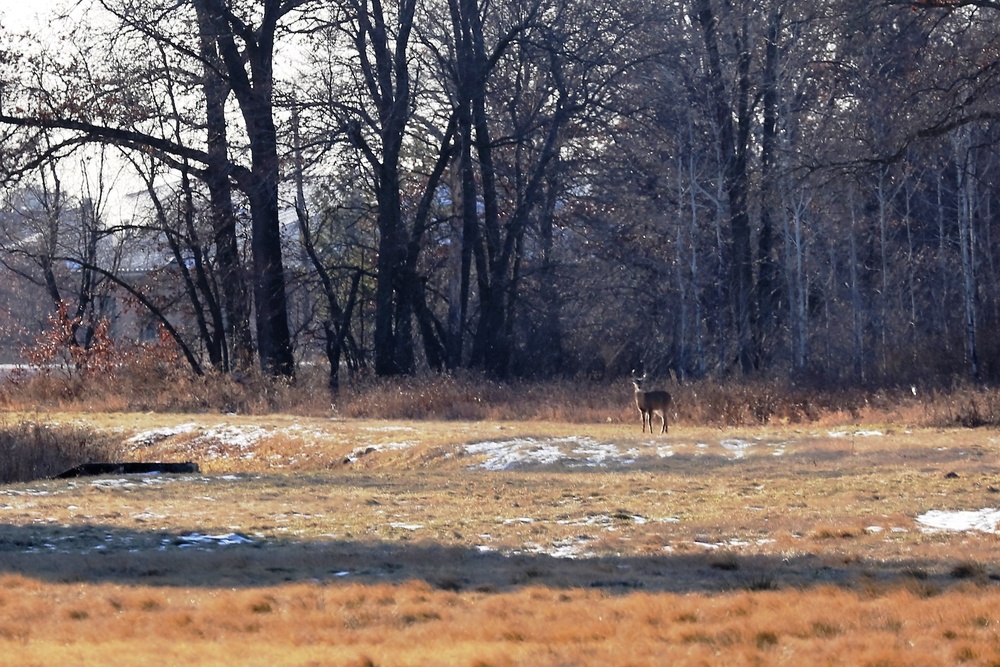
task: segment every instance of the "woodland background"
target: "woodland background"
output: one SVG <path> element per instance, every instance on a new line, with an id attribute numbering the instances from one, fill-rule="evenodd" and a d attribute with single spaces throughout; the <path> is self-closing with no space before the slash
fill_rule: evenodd
<path id="1" fill-rule="evenodd" d="M 196 374 L 250 372 L 288 378 L 305 366 L 324 369 L 333 390 L 349 375 L 391 376 L 471 369 L 491 377 L 611 379 L 634 370 L 686 380 L 744 375 L 814 383 L 896 385 L 960 378 L 1000 379 L 1000 199 L 1000 124 L 1000 5 L 991 1 L 641 0 L 216 0 L 74 0 L 48 25 L 0 34 L 0 259 L 6 267 L 3 357 L 97 374 L 136 358 L 180 364 Z"/>

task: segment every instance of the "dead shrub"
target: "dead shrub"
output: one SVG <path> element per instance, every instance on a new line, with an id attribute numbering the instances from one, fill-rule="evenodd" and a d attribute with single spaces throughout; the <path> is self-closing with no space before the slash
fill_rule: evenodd
<path id="1" fill-rule="evenodd" d="M 724 551 L 713 555 L 708 562 L 711 568 L 724 571 L 735 571 L 740 569 L 740 562 L 738 557 L 734 552 L 728 551 Z"/>
<path id="2" fill-rule="evenodd" d="M 101 433 L 84 426 L 69 424 L 49 424 L 42 422 L 23 421 L 12 424 L 0 424 L 0 483 L 21 482 L 50 477 L 85 462 L 117 460 L 121 458 L 123 451 L 122 443 L 110 434 Z"/>
<path id="3" fill-rule="evenodd" d="M 986 568 L 981 564 L 974 561 L 963 561 L 956 564 L 950 571 L 951 576 L 957 579 L 982 579 L 986 577 Z"/>
<path id="4" fill-rule="evenodd" d="M 516 381 L 501 383 L 472 372 L 458 372 L 453 374 L 381 379 L 365 379 L 342 389 L 334 402 L 340 416 L 355 418 L 388 418 L 456 420 L 542 420 L 584 423 L 621 421 L 631 418 L 632 392 L 623 382 L 612 386 L 602 383 L 561 381 L 541 382 Z"/>
<path id="5" fill-rule="evenodd" d="M 855 525 L 843 524 L 820 523 L 811 531 L 810 536 L 815 539 L 820 540 L 845 539 L 854 539 L 864 534 L 864 530 Z"/>
<path id="6" fill-rule="evenodd" d="M 941 405 L 936 405 L 934 412 L 936 425 L 945 426 L 961 426 L 967 428 L 976 428 L 1000 425 L 1000 392 L 994 389 L 986 388 L 958 388 L 951 396 L 937 398 Z"/>

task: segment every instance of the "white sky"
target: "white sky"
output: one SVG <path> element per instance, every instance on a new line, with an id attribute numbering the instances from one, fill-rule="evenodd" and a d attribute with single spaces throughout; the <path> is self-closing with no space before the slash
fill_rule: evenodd
<path id="1" fill-rule="evenodd" d="M 34 26 L 43 25 L 47 22 L 46 17 L 52 13 L 57 6 L 64 4 L 64 0 L 0 0 L 0 21 L 7 29 L 16 31 Z"/>

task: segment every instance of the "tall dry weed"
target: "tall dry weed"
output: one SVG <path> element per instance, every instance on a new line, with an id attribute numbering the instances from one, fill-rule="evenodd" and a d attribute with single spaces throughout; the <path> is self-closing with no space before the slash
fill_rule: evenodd
<path id="1" fill-rule="evenodd" d="M 447 375 L 368 380 L 343 389 L 335 402 L 338 413 L 343 417 L 461 420 L 545 420 L 584 423 L 619 421 L 623 416 L 623 409 L 629 409 L 632 393 L 625 386 L 565 381 L 532 382 L 520 381 L 500 383 L 474 373 L 458 373 Z"/>
<path id="2" fill-rule="evenodd" d="M 50 477 L 82 463 L 121 459 L 123 448 L 119 439 L 110 434 L 98 432 L 82 425 L 64 424 L 53 424 L 31 421 L 19 421 L 12 423 L 0 423 L 0 483 L 10 483 Z"/>
<path id="3" fill-rule="evenodd" d="M 196 375 L 177 361 L 153 353 L 131 355 L 107 376 L 50 369 L 12 374 L 0 387 L 0 405 L 13 410 L 48 410 L 206 412 L 253 414 L 287 413 L 313 416 L 332 415 L 349 418 L 444 420 L 548 421 L 574 423 L 628 423 L 637 420 L 632 387 L 624 378 L 614 382 L 565 379 L 497 382 L 472 371 L 389 378 L 358 377 L 344 383 L 335 396 L 327 388 L 326 369 L 303 365 L 293 381 L 266 377 L 258 372 Z M 1000 388 L 960 382 L 949 385 L 911 385 L 892 388 L 869 388 L 759 379 L 703 380 L 681 383 L 669 379 L 655 386 L 673 394 L 670 424 L 726 428 L 809 423 L 891 423 L 932 427 L 987 427 L 1000 425 Z"/>

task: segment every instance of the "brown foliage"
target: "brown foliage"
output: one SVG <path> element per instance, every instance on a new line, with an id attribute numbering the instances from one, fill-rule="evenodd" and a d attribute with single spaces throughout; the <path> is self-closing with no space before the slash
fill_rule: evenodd
<path id="1" fill-rule="evenodd" d="M 259 414 L 281 412 L 304 415 L 334 414 L 346 418 L 445 420 L 552 421 L 570 423 L 629 423 L 638 419 L 631 385 L 626 381 L 555 380 L 498 382 L 474 372 L 382 378 L 359 376 L 344 384 L 336 395 L 328 392 L 325 368 L 302 366 L 295 380 L 267 377 L 258 372 L 235 374 L 209 373 L 198 377 L 187 367 L 172 340 L 163 331 L 158 341 L 128 345 L 110 343 L 101 326 L 95 327 L 91 349 L 66 343 L 73 322 L 58 316 L 48 334 L 39 338 L 30 354 L 31 366 L 10 375 L 0 389 L 0 404 L 12 409 L 85 409 L 103 411 L 212 412 Z M 1000 425 L 1000 390 L 989 386 L 967 383 L 875 389 L 760 379 L 732 379 L 660 384 L 673 395 L 670 422 L 683 426 L 737 427 L 817 423 L 897 423 L 918 426 L 973 428 Z"/>

